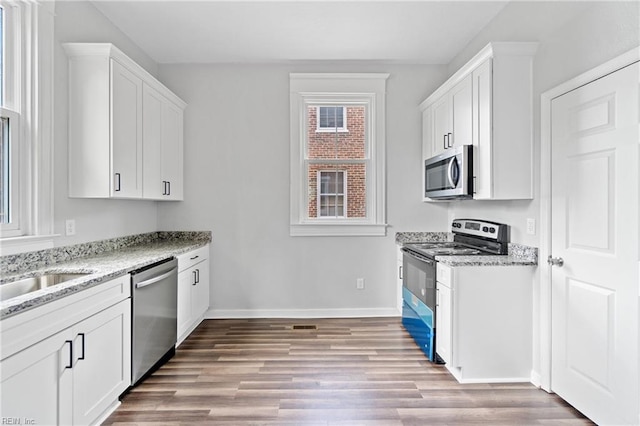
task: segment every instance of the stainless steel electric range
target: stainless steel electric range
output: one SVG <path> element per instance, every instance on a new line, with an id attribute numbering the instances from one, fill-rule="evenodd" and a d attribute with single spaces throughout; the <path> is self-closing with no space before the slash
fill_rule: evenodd
<path id="1" fill-rule="evenodd" d="M 402 248 L 403 254 L 403 324 L 430 360 L 438 362 L 435 353 L 436 323 L 435 318 L 437 294 L 436 289 L 436 264 L 438 256 L 502 255 L 507 254 L 510 233 L 510 229 L 508 225 L 488 221 L 472 219 L 454 219 L 450 228 L 453 235 L 453 242 L 431 242 L 409 243 L 404 244 Z"/>

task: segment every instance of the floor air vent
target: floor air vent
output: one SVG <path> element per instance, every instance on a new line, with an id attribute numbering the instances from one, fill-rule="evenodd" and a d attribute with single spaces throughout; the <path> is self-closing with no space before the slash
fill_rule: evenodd
<path id="1" fill-rule="evenodd" d="M 316 325 L 293 325 L 293 329 L 296 330 L 313 330 L 317 329 Z"/>

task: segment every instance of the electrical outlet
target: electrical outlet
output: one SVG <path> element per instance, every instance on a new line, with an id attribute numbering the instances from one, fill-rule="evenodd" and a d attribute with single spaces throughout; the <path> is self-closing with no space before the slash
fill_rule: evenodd
<path id="1" fill-rule="evenodd" d="M 65 235 L 68 236 L 72 236 L 76 234 L 76 229 L 75 220 L 73 219 L 69 219 L 65 221 Z"/>
<path id="2" fill-rule="evenodd" d="M 360 290 L 363 290 L 364 288 L 364 278 L 358 278 L 356 282 L 356 288 Z"/>
<path id="3" fill-rule="evenodd" d="M 531 235 L 535 235 L 536 231 L 536 222 L 534 218 L 528 218 L 526 224 L 526 230 L 527 234 Z"/>

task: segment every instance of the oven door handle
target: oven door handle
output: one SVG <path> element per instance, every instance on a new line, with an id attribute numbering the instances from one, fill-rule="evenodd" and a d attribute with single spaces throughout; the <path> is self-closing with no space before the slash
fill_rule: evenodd
<path id="1" fill-rule="evenodd" d="M 430 265 L 433 266 L 435 265 L 435 261 L 405 248 L 400 249 L 406 254 L 411 257 L 412 257 L 417 260 L 421 261 Z"/>

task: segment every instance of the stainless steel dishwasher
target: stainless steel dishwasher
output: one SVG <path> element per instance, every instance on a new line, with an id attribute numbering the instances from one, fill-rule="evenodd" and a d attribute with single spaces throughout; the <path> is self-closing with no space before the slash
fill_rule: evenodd
<path id="1" fill-rule="evenodd" d="M 174 257 L 148 266 L 132 272 L 132 377 L 131 384 L 135 385 L 165 362 L 175 354 L 175 345 L 177 338 L 177 261 Z"/>

